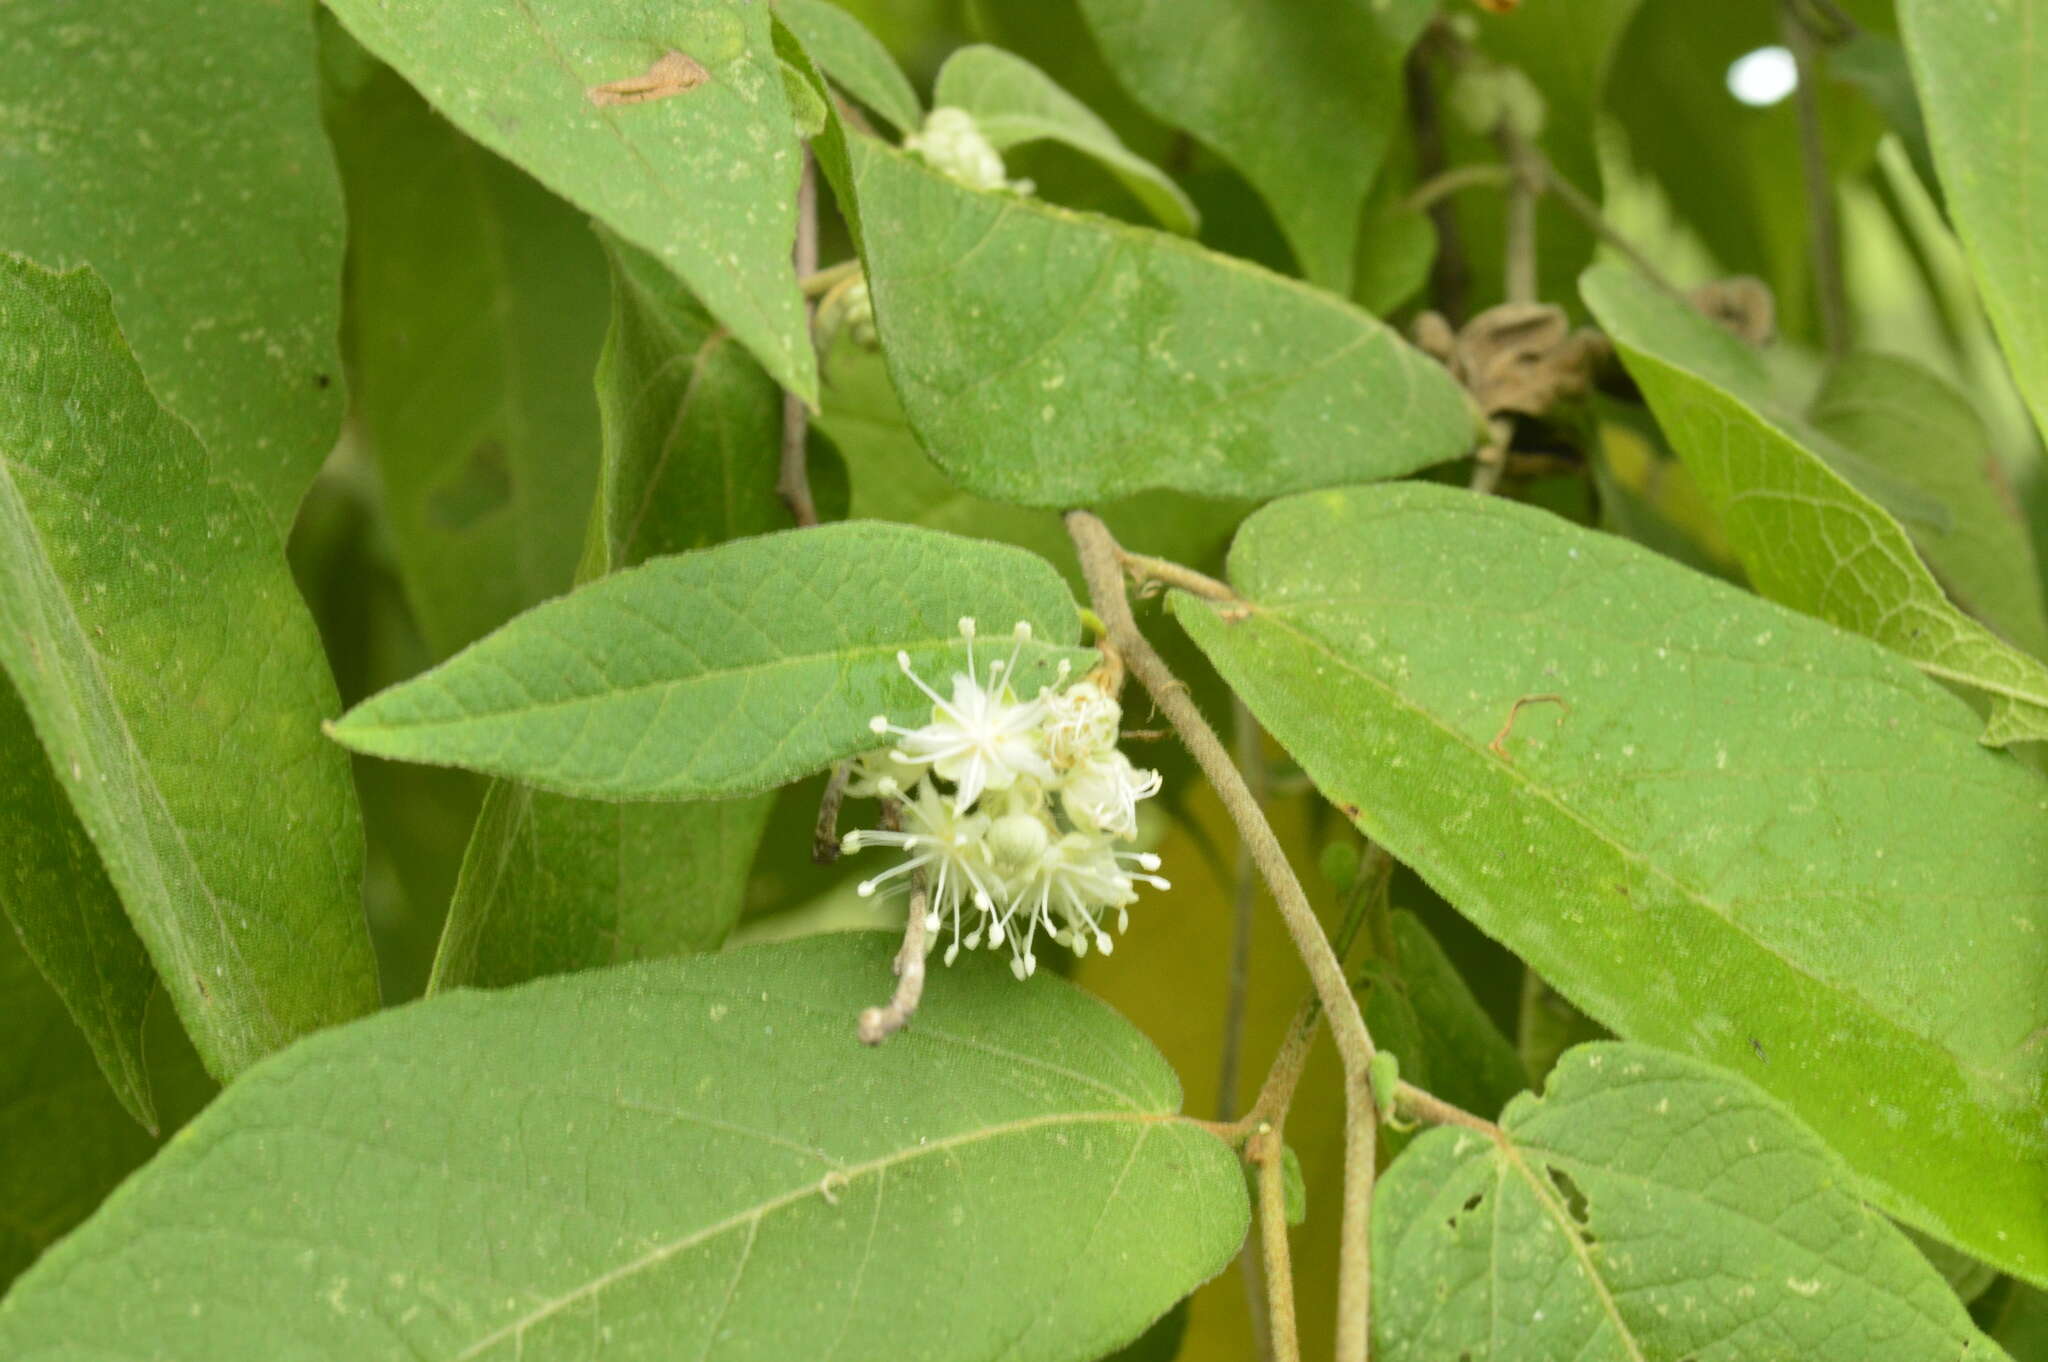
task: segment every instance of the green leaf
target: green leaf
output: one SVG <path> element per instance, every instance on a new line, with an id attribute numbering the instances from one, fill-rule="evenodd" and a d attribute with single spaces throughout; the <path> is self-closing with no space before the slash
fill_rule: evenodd
<path id="1" fill-rule="evenodd" d="M 1860 29 L 1829 50 L 1828 71 L 1834 77 L 1856 86 L 1882 115 L 1898 137 L 1916 174 L 1931 193 L 1941 193 L 1926 124 L 1903 45 L 1892 37 Z"/>
<path id="2" fill-rule="evenodd" d="M 96 1354 L 265 1359 L 667 1357 L 715 1348 L 720 1358 L 1091 1359 L 1125 1342 L 1235 1255 L 1248 1221 L 1236 1155 L 1217 1137 L 1177 1116 L 1179 1084 L 1149 1042 L 1107 1008 L 1054 979 L 1019 988 L 992 956 L 934 976 L 916 1026 L 876 1050 L 855 1040 L 854 1015 L 888 989 L 893 941 L 863 933 L 547 980 L 511 992 L 447 994 L 308 1041 L 235 1085 L 112 1205 L 44 1259 L 0 1306 L 0 1354 L 24 1362 Z"/>
<path id="3" fill-rule="evenodd" d="M 320 124 L 311 11 L 305 4 L 194 5 L 176 0 L 82 0 L 61 6 L 9 5 L 0 11 L 0 106 L 8 110 L 0 171 L 0 250 L 23 253 L 56 270 L 88 263 L 111 288 L 116 315 L 152 389 L 169 409 L 194 425 L 218 472 L 255 493 L 276 528 L 288 529 L 301 496 L 333 444 L 343 408 L 337 340 L 343 237 L 341 192 Z"/>
<path id="4" fill-rule="evenodd" d="M 726 801 L 624 805 L 569 798 L 499 780 L 486 794 L 449 910 L 428 991 L 465 986 L 499 986 L 545 975 L 630 960 L 716 949 L 740 913 L 753 857 L 772 803 L 768 795 Z M 593 528 L 593 574 L 787 525 L 790 516 L 774 492 L 782 408 L 781 391 L 658 263 L 630 246 L 607 238 L 613 277 L 613 320 L 596 381 L 604 420 L 602 490 Z"/>
<path id="5" fill-rule="evenodd" d="M 2016 1362 L 2048 1362 L 2048 1293 L 2015 1282 L 2011 1284 L 2008 1296 L 1993 1327 L 1993 1336 Z"/>
<path id="6" fill-rule="evenodd" d="M 105 288 L 86 270 L 60 275 L 0 257 L 0 654 L 66 791 L 210 1071 L 225 1079 L 301 1033 L 360 1014 L 378 1001 L 360 898 L 363 835 L 344 756 L 321 742 L 316 722 L 339 705 L 311 620 L 288 575 L 279 536 L 251 495 L 212 470 L 190 428 L 157 405 L 119 334 Z"/>
<path id="7" fill-rule="evenodd" d="M 0 1207 L 0 1291 L 52 1244 L 92 1212 L 115 1186 L 159 1148 L 159 1140 L 132 1120 L 97 1068 L 94 1053 L 55 992 L 45 983 L 12 931 L 0 922 L 0 1066 Z M 154 1090 L 167 1137 L 211 1096 L 212 1085 L 167 1007 L 160 1004 L 152 1009 L 146 1033 L 150 1061 L 143 1087 Z"/>
<path id="8" fill-rule="evenodd" d="M 1751 581 L 1761 593 L 1874 639 L 1911 659 L 1930 675 L 1986 692 L 2002 705 L 1983 738 L 1992 744 L 2048 734 L 2048 669 L 1954 608 L 1889 506 L 1912 517 L 1921 538 L 1949 544 L 1970 517 L 1893 473 L 1902 453 L 1895 450 L 1888 464 L 1849 449 L 1778 405 L 1756 352 L 1679 300 L 1670 298 L 1618 265 L 1588 270 L 1581 288 L 1674 445 L 1710 500 Z"/>
<path id="9" fill-rule="evenodd" d="M 2010 756 L 1977 746 L 1975 712 L 1892 653 L 1615 539 L 1522 507 L 1421 483 L 1297 496 L 1248 519 L 1231 554 L 1230 579 L 1253 607 L 1244 619 L 1180 594 L 1173 611 L 1266 727 L 1334 803 L 1358 808 L 1358 826 L 1586 1011 L 1627 1038 L 1680 1049 L 1747 1074 L 1788 1104 L 1854 1166 L 1880 1207 L 2008 1270 L 2048 1278 L 2048 1141 L 2043 1137 L 2047 944 L 2039 928 L 2048 876 L 2048 785 Z"/>
<path id="10" fill-rule="evenodd" d="M 676 804 L 624 804 L 565 798 L 499 780 L 487 792 L 450 907 L 428 992 L 460 987 L 495 987 L 598 965 L 717 949 L 739 916 L 751 864 L 772 802 L 771 796 Z"/>
<path id="11" fill-rule="evenodd" d="M 2048 164 L 2040 154 L 2037 130 L 2048 125 L 2048 85 L 2041 52 L 2048 41 L 2048 0 L 1990 0 L 1967 8 L 1931 0 L 1901 0 L 1900 19 L 1950 217 L 1971 261 L 1981 297 L 2038 427 L 2048 433 L 2048 243 L 2043 242 L 2032 207 L 2048 196 Z"/>
<path id="12" fill-rule="evenodd" d="M 987 629 L 983 660 L 1009 654 L 1009 624 L 1027 620 L 1036 632 L 1017 665 L 1019 691 L 1050 683 L 1061 659 L 1085 669 L 1094 656 L 1069 648 L 1080 628 L 1072 597 L 1049 564 L 1021 550 L 902 526 L 852 521 L 754 538 L 621 571 L 529 612 L 443 665 L 357 705 L 329 731 L 354 750 L 397 759 L 470 767 L 560 793 L 616 799 L 706 799 L 767 790 L 877 744 L 868 719 L 881 712 L 900 725 L 926 721 L 931 704 L 897 669 L 899 650 L 930 684 L 967 665 L 955 622 L 973 616 Z"/>
<path id="13" fill-rule="evenodd" d="M 1945 510 L 1946 527 L 1916 526 L 1912 539 L 1955 604 L 2037 657 L 2048 656 L 2048 613 L 2044 613 L 2041 579 L 2022 513 L 1980 417 L 1967 398 L 1943 379 L 1909 360 L 1873 353 L 1847 355 L 1830 369 L 1807 415 L 1812 425 L 1887 475 L 1929 496 Z"/>
<path id="14" fill-rule="evenodd" d="M 681 284 L 645 253 L 608 237 L 612 284 L 612 320 L 597 374 L 597 399 L 604 429 L 600 485 L 603 550 L 607 569 L 791 526 L 791 516 L 775 490 L 782 425 L 781 390 Z"/>
<path id="15" fill-rule="evenodd" d="M 723 0 L 525 0 L 512 12 L 491 0 L 331 0 L 330 7 L 362 43 L 395 68 L 463 131 L 516 164 L 676 272 L 779 382 L 815 404 L 815 363 L 790 262 L 800 157 L 766 5 Z M 642 77 L 673 51 L 702 67 L 706 78 L 690 89 L 627 103 L 599 104 L 592 90 Z"/>
<path id="16" fill-rule="evenodd" d="M 148 1003 L 157 983 L 155 971 L 98 857 L 49 764 L 14 686 L 0 673 L 0 916 L 10 920 L 23 948 L 79 1026 L 103 1075 L 125 1110 L 145 1128 L 156 1128 L 156 1116 L 143 1054 L 142 1030 Z"/>
<path id="17" fill-rule="evenodd" d="M 1232 164 L 1268 202 L 1306 277 L 1333 292 L 1349 293 L 1359 213 L 1404 111 L 1401 69 L 1404 56 L 1435 8 L 1431 0 L 1395 0 L 1367 7 L 1347 0 L 1309 0 L 1281 7 L 1258 0 L 1188 0 L 1166 7 L 1143 0 L 1082 0 L 1081 7 L 1111 66 L 1142 107 L 1163 121 L 1188 130 Z"/>
<path id="18" fill-rule="evenodd" d="M 776 0 L 776 15 L 794 33 L 814 63 L 830 78 L 890 124 L 900 135 L 915 131 L 923 122 L 923 109 L 914 89 L 887 49 L 859 19 L 830 0 Z"/>
<path id="19" fill-rule="evenodd" d="M 1391 920 L 1398 953 L 1397 975 L 1428 1043 L 1430 1058 L 1428 1088 L 1437 1095 L 1469 1110 L 1494 1111 L 1530 1084 L 1514 1046 L 1503 1036 L 1427 927 L 1412 912 L 1396 911 Z"/>
<path id="20" fill-rule="evenodd" d="M 1463 455 L 1474 441 L 1474 417 L 1462 392 L 1442 368 L 1350 304 L 1173 237 L 1003 194 L 975 192 L 870 138 L 849 138 L 868 277 L 891 374 L 910 418 L 934 461 L 962 488 L 994 499 L 1050 508 L 1104 501 L 1154 487 L 1214 496 L 1262 497 L 1318 485 L 1397 476 Z"/>
<path id="21" fill-rule="evenodd" d="M 587 379 L 597 360 L 606 314 L 605 266 L 584 217 L 438 117 L 390 69 L 382 68 L 332 109 L 331 120 L 347 186 L 351 240 L 349 355 L 362 431 L 376 457 L 405 587 L 422 631 L 437 655 L 445 657 L 536 601 L 567 589 L 573 579 L 596 479 L 599 419 Z"/>
<path id="22" fill-rule="evenodd" d="M 1198 216 L 1192 202 L 1165 173 L 1128 150 L 1109 125 L 1027 60 L 992 46 L 972 45 L 955 50 L 939 70 L 934 91 L 934 103 L 970 112 L 981 132 L 998 151 L 1038 140 L 1056 140 L 1098 161 L 1121 181 L 1165 229 L 1188 236 L 1198 230 Z"/>
<path id="23" fill-rule="evenodd" d="M 1634 1045 L 1600 1044 L 1577 1047 L 1553 1070 L 1544 1095 L 1517 1098 L 1503 1115 L 1498 1140 L 1461 1128 L 1439 1128 L 1418 1139 L 1386 1173 L 1377 1192 L 1374 1225 L 1375 1356 L 1396 1362 L 1457 1356 L 1475 1361 L 1724 1357 L 1850 1362 L 1873 1358 L 2000 1357 L 1933 1269 L 1895 1228 L 1860 1202 L 1851 1171 L 1777 1102 L 1741 1079 L 1696 1061 Z"/>

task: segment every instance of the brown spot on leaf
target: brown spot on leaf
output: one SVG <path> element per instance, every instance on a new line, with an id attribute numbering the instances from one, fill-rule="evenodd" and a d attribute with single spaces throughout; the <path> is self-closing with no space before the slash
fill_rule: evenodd
<path id="1" fill-rule="evenodd" d="M 1345 815 L 1349 818 L 1355 820 L 1361 815 L 1361 809 L 1357 804 L 1347 802 L 1340 806 Z"/>
<path id="2" fill-rule="evenodd" d="M 680 51 L 670 50 L 652 64 L 644 74 L 610 82 L 590 88 L 587 93 L 592 105 L 607 106 L 647 102 L 684 94 L 709 80 L 709 72 L 695 59 Z"/>

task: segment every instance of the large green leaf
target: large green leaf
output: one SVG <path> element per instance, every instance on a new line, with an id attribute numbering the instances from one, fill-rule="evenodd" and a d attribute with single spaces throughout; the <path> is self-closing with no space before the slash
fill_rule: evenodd
<path id="1" fill-rule="evenodd" d="M 1174 611 L 1267 728 L 1363 829 L 1594 1017 L 1628 1038 L 1687 1051 L 1745 1073 L 1786 1102 L 1856 1168 L 1880 1206 L 2006 1269 L 2048 1278 L 2048 1138 L 2043 1135 L 2048 953 L 2048 785 L 2014 758 L 1976 745 L 1974 711 L 1890 652 L 1620 541 L 1536 511 L 1427 484 L 1297 496 L 1254 514 L 1233 547 L 1230 579 L 1253 605 L 1247 617 L 1179 595 Z"/>
<path id="2" fill-rule="evenodd" d="M 2048 208 L 2048 164 L 2039 142 L 2048 120 L 2048 6 L 2043 0 L 1989 0 L 1964 7 L 1932 0 L 1900 0 L 1900 19 L 1948 209 L 1973 266 L 1979 291 L 2038 427 L 2048 433 L 2048 247 L 2038 224 Z"/>
<path id="3" fill-rule="evenodd" d="M 69 1011 L 121 1105 L 142 1125 L 154 1128 L 156 1119 L 144 1058 L 142 1029 L 148 1003 L 157 983 L 154 967 L 48 761 L 14 686 L 0 673 L 0 918 L 10 919 L 24 949 Z"/>
<path id="4" fill-rule="evenodd" d="M 0 1306 L 0 1353 L 15 1362 L 68 1358 L 411 1359 L 803 1358 L 1088 1360 L 1126 1341 L 1236 1253 L 1248 1219 L 1237 1158 L 1221 1140 L 1177 1116 L 1179 1084 L 1149 1042 L 1107 1008 L 1054 979 L 1019 989 L 991 956 L 934 977 L 916 1026 L 877 1050 L 858 1044 L 852 1019 L 888 985 L 892 940 L 864 933 L 547 980 L 508 993 L 451 993 L 302 1044 L 236 1085 L 118 1199 L 32 1270 Z"/>
<path id="5" fill-rule="evenodd" d="M 1470 404 L 1445 371 L 1375 320 L 1339 299 L 1173 237 L 1003 194 L 969 191 L 923 163 L 865 137 L 849 138 L 867 272 L 886 355 L 909 418 L 932 457 L 959 486 L 994 499 L 1050 507 L 1105 501 L 1153 487 L 1220 496 L 1262 497 L 1320 485 L 1396 476 L 1465 454 L 1476 437 Z"/>
<path id="6" fill-rule="evenodd" d="M 1063 658 L 1085 668 L 1093 655 L 1062 647 L 1078 638 L 1079 618 L 1067 588 L 1047 563 L 1021 550 L 903 526 L 851 521 L 748 539 L 618 572 L 529 612 L 436 669 L 359 704 L 329 730 L 346 745 L 373 755 L 469 767 L 561 793 L 617 799 L 701 799 L 764 791 L 875 745 L 868 719 L 883 712 L 899 725 L 926 721 L 931 704 L 897 669 L 899 651 L 929 684 L 967 666 L 956 622 L 974 617 L 990 636 L 979 647 L 982 663 L 1008 655 L 1010 625 L 1025 620 L 1036 630 L 1017 667 L 1018 690 L 1033 694 Z"/>
<path id="7" fill-rule="evenodd" d="M 1430 0 L 1392 0 L 1368 6 L 1351 0 L 1309 0 L 1279 7 L 1264 0 L 1184 0 L 1168 7 L 1143 0 L 1082 0 L 1081 7 L 1112 68 L 1144 109 L 1170 125 L 1187 129 L 1234 165 L 1268 202 L 1307 278 L 1338 293 L 1348 293 L 1360 210 L 1403 115 L 1401 61 L 1435 7 Z"/>
<path id="8" fill-rule="evenodd" d="M 0 6 L 0 107 L 7 109 L 0 141 L 0 251 L 22 252 L 57 270 L 88 263 L 111 288 L 117 317 L 154 392 L 197 430 L 219 472 L 255 492 L 276 527 L 286 528 L 307 485 L 333 443 L 342 408 L 337 332 L 343 238 L 342 203 L 332 158 L 320 126 L 310 5 L 240 1 L 196 6 L 181 0 L 84 0 L 62 5 Z"/>
<path id="9" fill-rule="evenodd" d="M 24 261 L 0 259 L 0 654 L 64 787 L 210 1070 L 226 1078 L 304 1031 L 346 1019 L 376 1005 L 376 982 L 359 899 L 363 836 L 344 757 L 321 741 L 317 722 L 339 705 L 310 617 L 293 588 L 278 535 L 251 494 L 212 469 L 189 427 L 156 404 L 118 331 L 105 288 L 85 269 L 58 276 Z"/>
<path id="10" fill-rule="evenodd" d="M 1710 500 L 1751 582 L 1764 594 L 1877 640 L 1907 657 L 1931 675 L 1986 692 L 1997 706 L 1987 742 L 2048 736 L 2048 669 L 1957 610 L 1921 558 L 1902 518 L 1928 540 L 1946 545 L 1973 514 L 1942 499 L 1943 484 L 1921 475 L 1925 485 L 1898 476 L 1904 462 L 1895 450 L 1887 463 L 1848 448 L 1778 403 L 1756 351 L 1679 300 L 1670 298 L 1620 266 L 1588 270 L 1581 289 L 1679 453 Z"/>
<path id="11" fill-rule="evenodd" d="M 0 1257 L 0 1292 L 44 1251 L 87 1216 L 120 1181 L 158 1149 L 159 1141 L 127 1115 L 97 1068 L 94 1055 L 62 1003 L 40 975 L 5 922 L 0 922 L 0 1103 Z M 181 1124 L 211 1095 L 212 1085 L 166 1006 L 153 1007 L 146 1033 L 150 1058 L 144 1089 L 154 1089 L 166 1134 Z"/>
<path id="12" fill-rule="evenodd" d="M 430 646 L 444 657 L 538 600 L 568 589 L 577 564 L 598 466 L 598 416 L 588 379 L 596 363 L 607 312 L 606 266 L 584 217 L 440 118 L 388 68 L 374 68 L 367 81 L 333 104 L 330 120 L 345 176 L 352 238 L 349 355 L 362 432 L 376 457 L 408 598 Z"/>
<path id="13" fill-rule="evenodd" d="M 680 275 L 776 379 L 811 402 L 816 396 L 815 363 L 790 262 L 800 155 L 765 5 L 729 0 L 524 0 L 511 10 L 493 0 L 331 0 L 330 7 L 363 44 L 394 67 L 462 130 L 521 167 Z M 672 52 L 697 64 L 703 76 L 692 88 L 626 103 L 599 103 L 591 91 L 648 74 Z"/>
<path id="14" fill-rule="evenodd" d="M 952 52 L 937 76 L 934 92 L 935 104 L 967 110 L 984 136 L 999 151 L 1041 140 L 1058 141 L 1094 159 L 1115 175 L 1166 230 L 1192 235 L 1197 228 L 1197 214 L 1191 201 L 1165 173 L 1128 150 L 1109 125 L 1030 62 L 994 46 L 971 45 Z"/>
<path id="15" fill-rule="evenodd" d="M 1982 420 L 1968 399 L 1942 378 L 1909 360 L 1873 352 L 1848 355 L 1830 369 L 1807 415 L 1812 425 L 1886 474 L 1934 498 L 1944 509 L 1946 526 L 1914 526 L 1913 540 L 1954 603 L 2037 657 L 2048 656 L 2048 613 L 2044 613 L 2041 579 L 2022 513 Z"/>
<path id="16" fill-rule="evenodd" d="M 1523 1096 L 1507 1106 L 1498 1140 L 1460 1128 L 1435 1129 L 1417 1141 L 1388 1171 L 1378 1189 L 1374 1225 L 1376 1356 L 1391 1362 L 1493 1362 L 1737 1358 L 1750 1362 L 1867 1362 L 1871 1359 L 1994 1359 L 2002 1356 L 1907 1238 L 1859 1200 L 1851 1171 L 1783 1107 L 1747 1082 L 1700 1062 L 1635 1045 L 1595 1044 L 1571 1050 L 1551 1074 L 1543 1097 Z"/>
<path id="17" fill-rule="evenodd" d="M 554 795 L 502 780 L 488 790 L 449 910 L 429 989 L 514 983 L 549 973 L 716 948 L 739 915 L 754 853 L 772 802 L 766 794 L 713 802 L 613 804 Z M 659 555 L 787 526 L 791 517 L 774 491 L 782 417 L 781 391 L 658 263 L 623 242 L 607 241 L 613 271 L 613 321 L 597 376 L 605 453 L 587 570 L 594 576 Z"/>
<path id="18" fill-rule="evenodd" d="M 922 124 L 923 109 L 913 87 L 885 46 L 854 16 L 831 0 L 777 0 L 776 13 L 800 41 L 810 57 L 824 73 L 892 125 L 900 135 L 915 131 Z"/>

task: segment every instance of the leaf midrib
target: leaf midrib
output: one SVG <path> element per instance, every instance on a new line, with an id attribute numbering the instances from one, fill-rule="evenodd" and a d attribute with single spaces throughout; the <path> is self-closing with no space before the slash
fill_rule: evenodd
<path id="1" fill-rule="evenodd" d="M 453 1355 L 448 1362 L 469 1362 L 505 1339 L 522 1337 L 527 1330 L 577 1303 L 665 1263 L 695 1247 L 813 1197 L 834 1196 L 864 1176 L 878 1175 L 931 1154 L 945 1153 L 981 1142 L 1048 1127 L 1128 1124 L 1141 1128 L 1132 1155 L 1156 1125 L 1171 1124 L 1201 1128 L 1177 1113 L 1114 1112 L 1065 1112 L 1011 1121 L 905 1147 L 865 1162 L 829 1171 L 818 1180 L 805 1183 L 658 1246 L 587 1281 L 485 1335 Z"/>

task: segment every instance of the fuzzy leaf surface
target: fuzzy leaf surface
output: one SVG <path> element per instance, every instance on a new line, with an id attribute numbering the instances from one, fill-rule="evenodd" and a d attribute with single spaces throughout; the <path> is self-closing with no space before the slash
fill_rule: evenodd
<path id="1" fill-rule="evenodd" d="M 1668 438 L 1714 506 L 1736 553 L 1758 592 L 1886 644 L 1935 676 L 1986 692 L 1998 707 L 1984 740 L 1994 743 L 2048 737 L 2048 669 L 1957 609 L 1923 560 L 1902 518 L 1945 545 L 1971 512 L 1953 510 L 1935 489 L 1839 443 L 1804 419 L 1777 407 L 1755 351 L 1690 308 L 1616 265 L 1590 269 L 1581 282 L 1584 296 L 1642 389 Z"/>
<path id="2" fill-rule="evenodd" d="M 1691 1053 L 1748 1076 L 1786 1103 L 1852 1165 L 1880 1207 L 1991 1262 L 2038 1279 L 2048 1273 L 2048 1144 L 2041 1030 L 2048 1021 L 2048 783 L 2010 756 L 1978 746 L 1973 709 L 1886 649 L 1683 568 L 1646 550 L 1519 506 L 1419 483 L 1294 497 L 1254 514 L 1233 546 L 1229 578 L 1254 608 L 1238 621 L 1179 595 L 1173 610 L 1270 732 L 1357 824 L 1580 1007 L 1624 1037 Z"/>
<path id="3" fill-rule="evenodd" d="M 1574 1048 L 1551 1073 L 1543 1095 L 1517 1097 L 1501 1117 L 1502 1138 L 1451 1126 L 1423 1134 L 1390 1168 L 1379 1186 L 1374 1225 L 1376 1355 L 1393 1362 L 1422 1362 L 1457 1356 L 1476 1362 L 1635 1362 L 1661 1358 L 1742 1359 L 1746 1362 L 1863 1362 L 1875 1358 L 1989 1361 L 2003 1357 L 1905 1235 L 1860 1201 L 1851 1171 L 1779 1103 L 1746 1081 L 1698 1061 L 1637 1045 L 1603 1043 Z"/>
<path id="4" fill-rule="evenodd" d="M 1161 487 L 1211 496 L 1265 497 L 1316 486 L 1398 476 L 1465 454 L 1476 436 L 1471 407 L 1448 373 L 1379 322 L 1344 301 L 1178 238 L 1008 194 L 966 189 L 914 158 L 857 135 L 848 139 L 867 273 L 886 356 L 907 414 L 934 461 L 963 489 L 997 500 L 1059 509 Z"/>
<path id="5" fill-rule="evenodd" d="M 470 767 L 560 793 L 611 799 L 704 799 L 764 791 L 878 744 L 868 720 L 881 713 L 903 726 L 928 722 L 932 704 L 897 668 L 899 650 L 928 684 L 943 684 L 968 662 L 956 622 L 974 617 L 987 635 L 976 651 L 981 661 L 1008 658 L 1012 623 L 1027 620 L 1036 633 L 1017 664 L 1017 688 L 1026 695 L 1051 682 L 1062 658 L 1085 670 L 1094 656 L 1072 648 L 1080 623 L 1071 595 L 1049 563 L 1021 550 L 905 526 L 851 521 L 744 540 L 618 572 L 528 612 L 445 664 L 359 704 L 329 731 L 353 749 L 394 759 Z"/>
<path id="6" fill-rule="evenodd" d="M 319 640 L 285 565 L 282 541 L 253 495 L 210 466 L 190 427 L 157 404 L 117 328 L 105 288 L 87 270 L 55 275 L 25 261 L 0 259 L 0 655 L 61 782 L 210 1071 L 227 1078 L 306 1031 L 347 1019 L 376 1005 L 376 982 L 361 904 L 362 832 L 346 757 L 321 741 L 317 723 L 339 705 Z"/>
<path id="7" fill-rule="evenodd" d="M 283 531 L 337 435 L 343 404 L 338 331 L 344 231 L 340 186 L 320 122 L 312 8 L 305 4 L 237 3 L 194 5 L 177 0 L 83 0 L 59 6 L 10 4 L 0 9 L 0 98 L 7 130 L 0 142 L 0 251 L 20 252 L 57 271 L 89 264 L 111 290 L 116 316 L 154 393 L 197 430 L 219 472 L 254 492 L 275 525 Z"/>
<path id="8" fill-rule="evenodd" d="M 731 1362 L 816 1357 L 1087 1362 L 1128 1341 L 1236 1254 L 1248 1217 L 1237 1157 L 1221 1140 L 1178 1116 L 1180 1085 L 1151 1044 L 1106 1006 L 1051 978 L 1021 989 L 989 954 L 933 977 L 917 1026 L 875 1050 L 860 1046 L 851 1021 L 888 983 L 893 939 L 862 933 L 539 981 L 514 991 L 457 993 L 389 1012 L 297 1047 L 235 1085 L 113 1203 L 42 1261 L 0 1306 L 0 1353 L 18 1362 L 159 1358 L 576 1362 L 711 1354 Z"/>
<path id="9" fill-rule="evenodd" d="M 791 110 L 771 40 L 768 6 L 725 0 L 525 0 L 510 9 L 494 0 L 333 0 L 330 7 L 359 41 L 392 66 L 458 127 L 655 257 L 685 280 L 777 380 L 812 402 L 817 394 L 815 364 L 790 263 L 800 159 Z M 605 103 L 593 90 L 646 76 L 674 52 L 702 69 L 698 84 L 652 97 Z"/>

